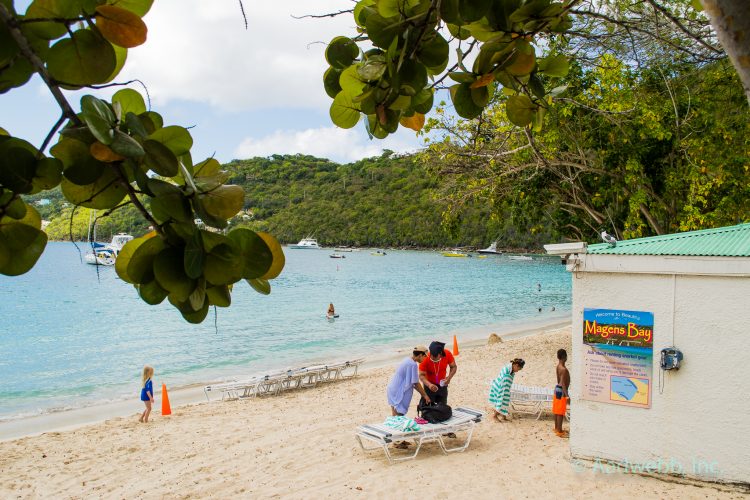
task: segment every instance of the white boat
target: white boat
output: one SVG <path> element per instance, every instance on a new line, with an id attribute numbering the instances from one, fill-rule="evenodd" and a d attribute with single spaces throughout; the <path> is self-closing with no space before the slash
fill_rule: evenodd
<path id="1" fill-rule="evenodd" d="M 329 255 L 330 258 L 341 259 L 346 258 L 346 256 L 336 253 L 334 253 Z"/>
<path id="2" fill-rule="evenodd" d="M 119 233 L 114 236 L 109 244 L 103 244 L 95 242 L 92 242 L 93 251 L 86 254 L 84 258 L 87 264 L 98 265 L 110 266 L 114 265 L 119 252 L 126 243 L 134 238 L 133 236 L 125 233 Z"/>
<path id="3" fill-rule="evenodd" d="M 523 255 L 514 255 L 507 257 L 511 260 L 524 261 L 529 261 L 533 260 L 532 257 Z"/>
<path id="4" fill-rule="evenodd" d="M 304 238 L 295 245 L 289 245 L 289 249 L 320 249 L 316 239 L 310 238 Z"/>
<path id="5" fill-rule="evenodd" d="M 497 248 L 497 242 L 493 242 L 490 246 L 484 249 L 478 250 L 478 253 L 483 254 L 502 254 L 502 251 L 498 251 Z"/>

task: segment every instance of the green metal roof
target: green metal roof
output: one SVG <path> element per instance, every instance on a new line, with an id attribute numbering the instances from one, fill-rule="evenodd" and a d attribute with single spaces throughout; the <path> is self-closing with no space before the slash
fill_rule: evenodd
<path id="1" fill-rule="evenodd" d="M 587 247 L 588 254 L 644 255 L 708 256 L 735 257 L 750 257 L 750 222 L 739 225 L 658 236 L 619 241 L 614 248 L 607 243 L 594 244 Z"/>

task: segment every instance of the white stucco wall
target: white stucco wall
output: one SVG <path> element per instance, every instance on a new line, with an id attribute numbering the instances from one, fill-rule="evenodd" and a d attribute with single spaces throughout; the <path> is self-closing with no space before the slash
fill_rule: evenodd
<path id="1" fill-rule="evenodd" d="M 584 272 L 573 272 L 573 364 L 571 368 L 571 454 L 577 457 L 627 462 L 635 467 L 644 465 L 662 468 L 659 472 L 672 472 L 712 480 L 750 483 L 750 337 L 750 276 L 730 276 L 650 274 L 627 274 L 628 256 L 619 257 L 618 261 L 622 266 L 619 272 L 596 272 L 596 256 L 588 255 Z M 579 384 L 581 380 L 583 351 L 582 329 L 584 307 L 654 312 L 654 339 L 652 407 L 648 409 L 581 400 Z M 686 357 L 679 371 L 662 372 L 659 367 L 659 350 L 675 344 Z M 663 393 L 659 392 L 659 373 L 664 374 Z M 661 257 L 636 257 L 635 259 L 665 259 Z M 745 267 L 750 259 L 739 259 Z"/>

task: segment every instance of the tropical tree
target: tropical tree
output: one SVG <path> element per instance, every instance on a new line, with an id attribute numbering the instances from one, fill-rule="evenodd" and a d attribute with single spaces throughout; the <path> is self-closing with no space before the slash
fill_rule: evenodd
<path id="1" fill-rule="evenodd" d="M 27 272 L 36 263 L 47 242 L 38 211 L 21 197 L 60 186 L 65 198 L 76 207 L 104 210 L 104 216 L 128 206 L 135 207 L 153 231 L 126 244 L 116 260 L 116 271 L 122 279 L 134 285 L 145 302 L 156 305 L 166 299 L 190 322 L 202 322 L 211 306 L 230 306 L 232 285 L 243 278 L 260 293 L 270 293 L 269 280 L 278 276 L 284 265 L 283 251 L 273 235 L 242 228 L 225 234 L 201 229 L 195 220 L 219 231 L 244 205 L 244 195 L 240 186 L 225 184 L 228 176 L 213 157 L 196 163 L 190 153 L 192 138 L 185 127 L 166 125 L 160 115 L 148 107 L 139 92 L 127 87 L 114 93 L 110 103 L 90 95 L 82 96 L 77 112 L 62 93 L 62 89 L 100 88 L 119 84 L 113 82 L 125 63 L 128 49 L 145 43 L 148 29 L 142 19 L 154 0 L 33 0 L 25 13 L 17 13 L 12 0 L 0 0 L 0 93 L 25 85 L 34 73 L 40 76 L 60 107 L 61 115 L 39 148 L 0 128 L 0 273 L 13 276 Z M 47 156 L 44 152 L 55 137 L 59 137 Z"/>

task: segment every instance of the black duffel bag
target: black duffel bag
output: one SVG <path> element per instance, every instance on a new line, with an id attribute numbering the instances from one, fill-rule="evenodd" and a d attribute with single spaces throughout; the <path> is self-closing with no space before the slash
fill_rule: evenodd
<path id="1" fill-rule="evenodd" d="M 452 414 L 452 408 L 448 405 L 444 403 L 436 403 L 432 402 L 428 404 L 422 400 L 418 406 L 417 410 L 419 415 L 430 423 L 437 423 L 445 421 L 451 418 Z"/>

